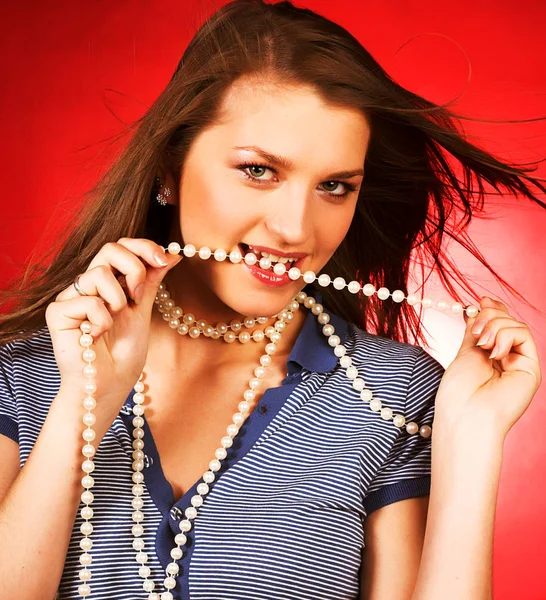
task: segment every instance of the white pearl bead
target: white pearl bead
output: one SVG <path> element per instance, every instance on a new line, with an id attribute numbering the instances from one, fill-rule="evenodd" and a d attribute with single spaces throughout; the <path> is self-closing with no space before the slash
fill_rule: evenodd
<path id="1" fill-rule="evenodd" d="M 223 460 L 226 458 L 227 454 L 227 452 L 225 448 L 223 447 L 221 448 L 217 448 L 215 452 L 215 457 L 219 460 Z M 213 470 L 212 467 L 211 470 Z"/>
<path id="2" fill-rule="evenodd" d="M 360 285 L 358 281 L 351 281 L 348 285 L 348 289 L 350 293 L 355 294 L 359 292 L 361 288 L 360 289 Z"/>
<path id="3" fill-rule="evenodd" d="M 272 264 L 270 259 L 266 257 L 262 257 L 259 261 L 259 265 L 261 269 L 266 270 L 267 270 L 271 267 L 271 263 Z"/>
<path id="4" fill-rule="evenodd" d="M 180 335 L 184 335 L 188 334 L 189 330 L 189 328 L 187 324 L 183 323 L 177 328 L 177 330 Z"/>
<path id="5" fill-rule="evenodd" d="M 232 331 L 229 331 L 224 334 L 224 340 L 228 343 L 232 343 L 234 342 L 236 338 L 236 334 Z"/>
<path id="6" fill-rule="evenodd" d="M 417 304 L 419 301 L 419 297 L 415 294 L 413 293 L 408 295 L 406 300 L 407 300 L 408 305 L 412 306 Z"/>
<path id="7" fill-rule="evenodd" d="M 249 266 L 255 265 L 258 260 L 256 255 L 253 253 L 247 253 L 244 257 L 244 262 Z"/>
<path id="8" fill-rule="evenodd" d="M 219 471 L 221 467 L 221 462 L 220 464 L 219 460 L 214 459 L 209 462 L 209 469 L 213 472 Z M 218 451 L 217 449 L 216 453 Z"/>
<path id="9" fill-rule="evenodd" d="M 92 534 L 93 530 L 93 525 L 90 523 L 86 521 L 87 522 L 82 523 L 80 527 L 80 531 L 84 536 L 88 536 Z"/>
<path id="10" fill-rule="evenodd" d="M 88 490 L 85 490 L 81 495 L 81 501 L 85 504 L 90 504 L 94 501 L 94 496 L 92 492 Z"/>
<path id="11" fill-rule="evenodd" d="M 352 366 L 351 366 L 346 369 L 346 374 L 347 378 L 351 380 L 355 379 L 358 375 L 358 370 L 356 367 Z"/>
<path id="12" fill-rule="evenodd" d="M 460 314 L 462 313 L 464 309 L 462 304 L 460 302 L 456 302 L 451 305 L 451 310 L 453 314 Z"/>
<path id="13" fill-rule="evenodd" d="M 164 579 L 164 586 L 168 589 L 174 589 L 174 588 L 176 585 L 176 581 L 175 579 L 171 577 L 168 577 Z"/>
<path id="14" fill-rule="evenodd" d="M 133 549 L 138 551 L 143 550 L 145 546 L 145 542 L 144 540 L 140 538 L 135 538 L 132 543 Z"/>
<path id="15" fill-rule="evenodd" d="M 372 394 L 371 390 L 365 388 L 361 391 L 360 396 L 360 397 L 363 401 L 368 402 L 372 400 Z"/>
<path id="16" fill-rule="evenodd" d="M 346 368 L 350 367 L 352 363 L 352 359 L 351 357 L 347 355 L 343 355 L 340 359 L 339 362 L 341 366 L 341 367 Z"/>
<path id="17" fill-rule="evenodd" d="M 256 378 L 260 378 L 264 377 L 265 373 L 265 368 L 261 366 L 259 366 L 254 369 L 254 374 Z"/>
<path id="18" fill-rule="evenodd" d="M 403 291 L 399 290 L 395 290 L 392 295 L 393 301 L 399 303 L 403 301 L 405 297 L 405 295 Z"/>
<path id="19" fill-rule="evenodd" d="M 344 278 L 340 277 L 336 277 L 333 282 L 333 287 L 337 290 L 343 290 L 346 285 Z"/>
<path id="20" fill-rule="evenodd" d="M 83 446 L 82 450 L 82 454 L 87 457 L 89 458 L 95 455 L 95 447 L 91 444 L 88 443 Z"/>
<path id="21" fill-rule="evenodd" d="M 355 391 L 360 391 L 364 389 L 365 383 L 363 379 L 358 377 L 353 380 L 352 385 L 353 389 L 357 390 Z"/>
<path id="22" fill-rule="evenodd" d="M 144 502 L 142 498 L 140 497 L 134 497 L 131 502 L 133 508 L 138 510 L 142 508 L 144 504 Z"/>
<path id="23" fill-rule="evenodd" d="M 273 331 L 269 337 L 271 341 L 275 343 L 281 340 L 281 335 L 279 332 L 275 331 Z"/>
<path id="24" fill-rule="evenodd" d="M 214 259 L 219 262 L 221 262 L 225 260 L 227 256 L 226 250 L 222 249 L 216 249 L 214 252 Z"/>
<path id="25" fill-rule="evenodd" d="M 85 537 L 80 540 L 80 548 L 85 551 L 90 550 L 92 547 L 93 543 L 91 539 L 87 537 Z"/>
<path id="26" fill-rule="evenodd" d="M 173 600 L 173 596 L 171 592 L 163 592 L 161 595 L 160 600 Z"/>
<path id="27" fill-rule="evenodd" d="M 315 299 L 311 296 L 307 296 L 304 300 L 303 303 L 305 307 L 310 308 L 316 303 Z"/>
<path id="28" fill-rule="evenodd" d="M 213 472 L 211 471 L 206 471 L 203 475 L 203 479 L 208 485 L 208 483 L 212 483 L 215 479 L 215 476 Z"/>
<path id="29" fill-rule="evenodd" d="M 376 398 L 370 401 L 370 409 L 375 412 L 377 412 L 381 410 L 382 404 L 380 400 Z"/>
<path id="30" fill-rule="evenodd" d="M 246 317 L 244 320 L 244 326 L 248 328 L 250 328 L 254 327 L 255 323 L 255 319 L 251 317 Z"/>
<path id="31" fill-rule="evenodd" d="M 372 296 L 375 292 L 376 289 L 374 285 L 370 283 L 368 283 L 363 286 L 363 291 L 364 295 L 368 296 Z"/>
<path id="32" fill-rule="evenodd" d="M 328 338 L 328 344 L 333 347 L 341 343 L 339 342 L 341 341 L 339 336 L 335 335 L 330 335 Z"/>
<path id="33" fill-rule="evenodd" d="M 170 242 L 167 248 L 167 251 L 171 254 L 179 254 L 181 249 L 181 245 L 176 242 Z"/>
<path id="34" fill-rule="evenodd" d="M 148 579 L 143 582 L 143 587 L 144 591 L 148 592 L 152 592 L 154 590 L 155 586 L 155 584 L 153 580 L 150 580 Z"/>
<path id="35" fill-rule="evenodd" d="M 396 427 L 400 428 L 404 426 L 406 422 L 406 420 L 404 416 L 402 415 L 396 415 L 393 420 L 393 423 Z"/>
<path id="36" fill-rule="evenodd" d="M 238 431 L 239 428 L 234 424 L 230 424 L 226 429 L 227 434 L 231 437 L 233 437 L 237 435 Z"/>
<path id="37" fill-rule="evenodd" d="M 92 488 L 94 485 L 94 479 L 91 475 L 86 475 L 81 479 L 81 483 L 84 488 Z"/>
<path id="38" fill-rule="evenodd" d="M 466 313 L 469 318 L 473 318 L 477 316 L 479 314 L 479 310 L 478 307 L 471 305 L 472 306 L 468 306 L 465 310 Z"/>
<path id="39" fill-rule="evenodd" d="M 144 519 L 144 515 L 141 510 L 137 510 L 132 513 L 132 520 L 135 522 L 139 523 Z"/>
<path id="40" fill-rule="evenodd" d="M 82 553 L 84 554 L 80 555 L 79 561 L 81 565 L 85 566 L 89 566 L 92 562 L 92 557 L 91 555 L 87 553 Z"/>
<path id="41" fill-rule="evenodd" d="M 203 505 L 203 499 L 201 495 L 197 494 L 191 498 L 191 505 L 197 508 Z"/>
<path id="42" fill-rule="evenodd" d="M 239 412 L 233 415 L 232 420 L 235 425 L 240 425 L 244 422 L 245 418 L 243 414 Z"/>
<path id="43" fill-rule="evenodd" d="M 137 392 L 133 395 L 133 399 L 136 404 L 141 404 L 144 402 L 145 398 L 145 397 L 142 393 L 138 392 Z"/>
<path id="44" fill-rule="evenodd" d="M 233 445 L 233 441 L 231 437 L 229 436 L 225 436 L 221 438 L 221 443 L 224 448 L 228 448 L 232 446 Z"/>
<path id="45" fill-rule="evenodd" d="M 385 420 L 389 420 L 392 419 L 393 413 L 391 409 L 387 407 L 383 407 L 381 411 L 381 418 Z"/>
<path id="46" fill-rule="evenodd" d="M 139 428 L 143 427 L 144 423 L 144 419 L 140 416 L 135 416 L 132 421 L 133 427 L 138 428 Z"/>
<path id="47" fill-rule="evenodd" d="M 133 525 L 131 530 L 134 537 L 138 537 L 143 535 L 144 531 L 144 530 L 143 526 L 139 523 L 137 523 Z"/>
<path id="48" fill-rule="evenodd" d="M 81 346 L 86 347 L 90 346 L 93 342 L 93 337 L 89 334 L 85 333 L 79 338 L 79 342 Z"/>
<path id="49" fill-rule="evenodd" d="M 301 274 L 301 273 L 300 269 L 296 267 L 293 267 L 289 269 L 288 274 L 289 278 L 294 281 L 300 278 Z"/>
<path id="50" fill-rule="evenodd" d="M 310 270 L 309 270 L 304 273 L 303 278 L 306 283 L 313 283 L 315 280 L 316 276 L 314 272 Z"/>
<path id="51" fill-rule="evenodd" d="M 252 339 L 257 342 L 261 342 L 265 338 L 265 334 L 264 333 L 262 330 L 255 330 L 252 334 Z"/>
<path id="52" fill-rule="evenodd" d="M 211 257 L 212 252 L 210 248 L 206 246 L 204 246 L 199 249 L 199 257 L 204 260 L 206 260 Z"/>
<path id="53" fill-rule="evenodd" d="M 138 381 L 134 386 L 134 388 L 135 392 L 139 392 L 140 393 L 144 391 L 144 384 L 140 381 Z"/>
<path id="54" fill-rule="evenodd" d="M 331 280 L 330 276 L 327 274 L 321 274 L 318 278 L 318 282 L 320 286 L 325 287 L 326 287 L 330 284 Z"/>
<path id="55" fill-rule="evenodd" d="M 317 319 L 320 324 L 324 325 L 329 323 L 330 319 L 330 317 L 328 313 L 322 312 L 323 313 L 319 314 Z"/>
<path id="56" fill-rule="evenodd" d="M 327 324 L 322 327 L 322 333 L 326 336 L 330 336 L 335 332 L 335 328 L 331 324 Z"/>
<path id="57" fill-rule="evenodd" d="M 191 327 L 189 330 L 189 336 L 194 339 L 198 338 L 199 337 L 201 333 L 198 327 Z"/>
<path id="58" fill-rule="evenodd" d="M 85 320 L 84 322 L 83 320 L 79 327 L 81 332 L 83 333 L 90 333 L 92 326 L 92 325 L 89 321 Z"/>
<path id="59" fill-rule="evenodd" d="M 176 548 L 171 549 L 170 555 L 174 560 L 178 560 L 182 558 L 183 554 L 183 552 L 180 548 L 176 547 Z M 175 536 L 175 544 L 176 542 L 176 537 L 178 536 Z"/>
<path id="60" fill-rule="evenodd" d="M 92 413 L 85 413 L 82 418 L 83 423 L 88 426 L 90 426 L 94 425 L 96 421 L 96 416 Z"/>
<path id="61" fill-rule="evenodd" d="M 184 532 L 188 532 L 192 529 L 192 525 L 190 521 L 186 519 L 180 521 L 179 526 L 180 531 Z"/>
<path id="62" fill-rule="evenodd" d="M 135 405 L 133 408 L 133 414 L 136 416 L 141 416 L 143 415 L 145 411 L 144 407 L 140 404 L 135 404 Z"/>
<path id="63" fill-rule="evenodd" d="M 318 303 L 315 303 L 311 308 L 311 312 L 316 316 L 321 314 L 323 310 L 324 310 L 322 305 Z"/>
<path id="64" fill-rule="evenodd" d="M 286 267 L 285 264 L 281 263 L 276 263 L 273 269 L 273 270 L 275 274 L 280 276 L 284 275 L 286 271 Z"/>
<path id="65" fill-rule="evenodd" d="M 88 520 L 93 518 L 93 509 L 89 506 L 84 506 L 80 511 L 81 518 L 84 519 Z"/>
<path id="66" fill-rule="evenodd" d="M 426 296 L 422 298 L 421 302 L 421 306 L 426 309 L 429 308 L 431 308 L 433 304 L 433 302 L 432 298 Z"/>
<path id="67" fill-rule="evenodd" d="M 377 296 L 382 300 L 386 300 L 389 296 L 390 295 L 390 291 L 385 287 L 381 287 L 377 292 Z"/>
<path id="68" fill-rule="evenodd" d="M 183 252 L 184 256 L 190 258 L 196 255 L 196 249 L 194 245 L 190 244 L 186 244 L 184 247 Z"/>
<path id="69" fill-rule="evenodd" d="M 271 365 L 272 360 L 270 356 L 268 355 L 262 355 L 260 358 L 260 362 L 262 366 L 267 367 Z"/>
<path id="70" fill-rule="evenodd" d="M 82 354 L 83 360 L 87 362 L 92 362 L 96 360 L 96 354 L 94 350 L 90 348 L 87 348 Z"/>
<path id="71" fill-rule="evenodd" d="M 173 562 L 173 563 L 168 564 L 166 570 L 169 574 L 170 575 L 174 575 L 178 574 L 179 570 L 179 568 L 178 564 Z"/>
<path id="72" fill-rule="evenodd" d="M 251 337 L 250 333 L 246 331 L 242 331 L 241 333 L 240 331 L 238 338 L 240 343 L 247 343 L 250 341 Z"/>
<path id="73" fill-rule="evenodd" d="M 92 394 L 96 392 L 97 388 L 95 383 L 91 382 L 86 382 L 84 386 L 84 391 L 88 394 Z"/>
<path id="74" fill-rule="evenodd" d="M 449 305 L 447 301 L 443 300 L 440 300 L 436 302 L 436 309 L 440 311 L 446 311 L 449 307 Z"/>
<path id="75" fill-rule="evenodd" d="M 345 355 L 347 351 L 346 347 L 344 345 L 340 344 L 334 348 L 334 353 L 336 357 L 341 357 Z"/>
<path id="76" fill-rule="evenodd" d="M 197 487 L 197 493 L 201 496 L 208 494 L 210 489 L 208 485 L 205 483 L 199 483 Z"/>
<path id="77" fill-rule="evenodd" d="M 134 472 L 132 475 L 132 479 L 133 483 L 139 484 L 143 482 L 144 480 L 144 476 L 142 472 Z"/>
<path id="78" fill-rule="evenodd" d="M 78 572 L 79 579 L 82 581 L 89 581 L 91 578 L 91 571 L 87 570 L 89 569 L 84 568 Z"/>
<path id="79" fill-rule="evenodd" d="M 144 493 L 144 489 L 142 485 L 140 484 L 136 484 L 132 486 L 132 491 L 133 495 L 137 495 L 135 496 L 141 495 Z"/>
<path id="80" fill-rule="evenodd" d="M 197 515 L 197 510 L 192 506 L 193 507 L 188 507 L 185 511 L 185 516 L 189 519 L 195 519 Z"/>
<path id="81" fill-rule="evenodd" d="M 228 332 L 228 326 L 227 324 L 223 322 L 219 322 L 216 327 L 217 331 L 221 334 L 223 335 Z"/>
<path id="82" fill-rule="evenodd" d="M 90 378 L 95 377 L 97 373 L 97 369 L 94 366 L 90 365 L 86 365 L 83 369 L 83 373 L 84 377 Z"/>
<path id="83" fill-rule="evenodd" d="M 89 473 L 93 472 L 95 468 L 94 462 L 90 460 L 84 460 L 82 464 L 82 469 L 84 472 Z"/>
<path id="84" fill-rule="evenodd" d="M 411 422 L 406 425 L 406 431 L 410 434 L 412 435 L 416 433 L 419 429 L 418 425 L 414 422 Z"/>
<path id="85" fill-rule="evenodd" d="M 87 584 L 83 584 L 78 587 L 78 594 L 83 597 L 89 596 L 91 593 L 91 589 L 89 585 Z"/>

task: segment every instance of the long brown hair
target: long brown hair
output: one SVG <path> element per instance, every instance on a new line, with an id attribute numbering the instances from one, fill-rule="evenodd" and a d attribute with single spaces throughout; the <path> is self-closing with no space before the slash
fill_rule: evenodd
<path id="1" fill-rule="evenodd" d="M 371 134 L 365 165 L 365 175 L 352 224 L 343 242 L 325 267 L 323 272 L 406 292 L 412 260 L 436 268 L 445 287 L 454 299 L 461 300 L 458 287 L 478 299 L 470 284 L 448 257 L 442 245 L 446 237 L 463 245 L 503 284 L 522 297 L 489 265 L 464 231 L 474 214 L 483 211 L 487 183 L 495 192 L 522 195 L 546 209 L 546 204 L 533 194 L 546 191 L 541 179 L 529 175 L 537 166 L 509 165 L 467 141 L 458 127 L 459 116 L 445 106 L 436 105 L 396 84 L 350 32 L 310 10 L 296 7 L 287 1 L 269 4 L 261 0 L 237 0 L 223 6 L 199 28 L 183 55 L 171 79 L 153 105 L 132 127 L 134 132 L 125 149 L 89 193 L 79 213 L 71 222 L 63 239 L 33 265 L 0 296 L 3 301 L 15 301 L 17 307 L 2 316 L 0 343 L 29 337 L 45 325 L 45 307 L 85 269 L 104 244 L 125 237 L 147 237 L 165 246 L 175 208 L 160 207 L 153 199 L 154 177 L 162 166 L 179 177 L 186 153 L 199 132 L 215 123 L 221 101 L 233 82 L 243 76 L 262 82 L 312 86 L 323 100 L 333 105 L 361 110 L 370 124 Z M 410 305 L 320 288 L 327 308 L 368 331 L 400 341 L 424 340 L 420 317 Z"/>

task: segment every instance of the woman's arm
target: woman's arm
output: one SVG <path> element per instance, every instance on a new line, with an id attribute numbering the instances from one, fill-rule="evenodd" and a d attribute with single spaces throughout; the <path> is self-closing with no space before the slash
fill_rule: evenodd
<path id="1" fill-rule="evenodd" d="M 488 431 L 484 427 L 459 432 L 459 442 L 433 445 L 431 490 L 425 537 L 420 567 L 414 592 L 410 600 L 432 600 L 440 597 L 444 600 L 457 600 L 464 598 L 475 600 L 490 600 L 492 596 L 492 564 L 494 524 L 504 441 L 493 431 Z"/>
<path id="2" fill-rule="evenodd" d="M 360 600 L 410 600 L 417 578 L 424 539 L 429 497 L 425 496 L 398 501 L 375 510 L 367 518 L 365 524 L 365 547 L 362 557 L 360 583 Z"/>

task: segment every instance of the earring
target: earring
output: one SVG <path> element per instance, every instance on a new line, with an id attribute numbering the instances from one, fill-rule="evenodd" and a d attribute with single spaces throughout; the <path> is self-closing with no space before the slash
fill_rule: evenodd
<path id="1" fill-rule="evenodd" d="M 159 189 L 163 188 L 163 192 L 159 191 L 159 192 L 156 196 L 156 200 L 164 207 L 167 203 L 167 198 L 171 195 L 171 191 L 169 187 L 164 186 L 161 182 L 160 177 L 155 177 L 155 183 Z"/>

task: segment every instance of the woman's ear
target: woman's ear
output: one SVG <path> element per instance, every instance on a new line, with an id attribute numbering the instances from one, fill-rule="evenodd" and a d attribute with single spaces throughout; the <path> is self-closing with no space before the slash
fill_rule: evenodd
<path id="1" fill-rule="evenodd" d="M 174 176 L 170 171 L 160 170 L 157 175 L 155 182 L 158 193 L 162 195 L 167 204 L 174 205 L 178 205 L 178 196 L 179 188 Z"/>

